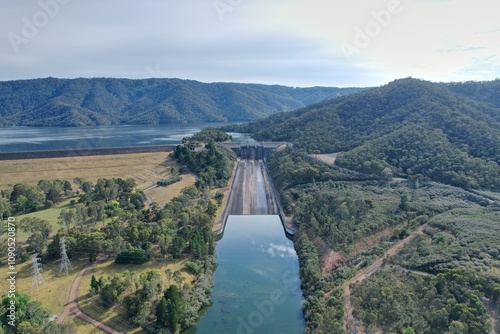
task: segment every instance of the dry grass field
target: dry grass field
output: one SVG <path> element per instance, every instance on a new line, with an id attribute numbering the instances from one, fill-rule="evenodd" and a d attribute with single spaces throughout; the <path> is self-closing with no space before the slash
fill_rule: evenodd
<path id="1" fill-rule="evenodd" d="M 100 178 L 134 178 L 137 184 L 151 200 L 156 202 L 161 206 L 165 205 L 172 197 L 177 196 L 184 187 L 194 184 L 195 178 L 191 175 L 183 175 L 183 180 L 168 187 L 155 187 L 157 181 L 171 176 L 170 167 L 178 167 L 176 162 L 169 157 L 169 152 L 155 153 L 143 153 L 112 155 L 88 156 L 17 160 L 8 160 L 0 161 L 0 189 L 19 183 L 35 184 L 41 179 L 53 180 L 60 179 L 72 182 L 76 177 L 82 177 L 94 183 Z"/>
<path id="2" fill-rule="evenodd" d="M 40 301 L 43 305 L 49 309 L 52 315 L 61 313 L 67 301 L 69 295 L 70 287 L 76 275 L 86 261 L 78 259 L 79 260 L 72 260 L 72 265 L 74 269 L 67 275 L 60 273 L 60 261 L 44 263 L 42 261 L 41 274 L 46 284 L 37 289 L 32 286 L 32 277 L 29 260 L 23 263 L 18 263 L 16 266 L 17 275 L 16 276 L 16 289 L 27 293 L 31 295 L 32 299 Z M 5 278 L 7 275 L 7 265 L 1 265 L 0 270 L 2 273 L 0 286 L 2 294 L 7 291 L 6 286 L 7 282 Z"/>
<path id="3" fill-rule="evenodd" d="M 169 152 L 163 153 L 147 153 L 112 155 L 66 157 L 62 158 L 52 158 L 17 160 L 8 160 L 0 161 L 0 187 L 20 183 L 36 184 L 41 179 L 46 179 L 51 180 L 60 179 L 72 181 L 75 177 L 82 177 L 93 182 L 100 178 L 120 178 L 133 177 L 139 185 L 152 179 L 160 179 L 169 175 L 169 168 L 175 163 L 169 157 Z"/>

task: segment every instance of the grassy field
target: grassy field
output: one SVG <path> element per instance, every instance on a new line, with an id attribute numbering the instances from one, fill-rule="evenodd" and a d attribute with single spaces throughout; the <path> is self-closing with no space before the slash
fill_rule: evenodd
<path id="1" fill-rule="evenodd" d="M 52 233 L 50 234 L 55 234 L 62 226 L 56 223 L 61 211 L 64 209 L 70 209 L 76 207 L 70 204 L 71 198 L 48 209 L 21 215 L 15 217 L 18 222 L 25 218 L 34 217 L 47 220 L 52 227 Z M 23 232 L 19 229 L 17 232 L 17 240 L 20 242 L 26 242 L 27 238 L 29 237 L 28 233 Z"/>
<path id="2" fill-rule="evenodd" d="M 170 175 L 170 169 L 175 163 L 169 156 L 168 152 L 162 153 L 147 153 L 112 155 L 71 157 L 17 160 L 10 160 L 0 161 L 0 187 L 4 187 L 18 183 L 36 184 L 41 179 L 45 179 L 52 180 L 59 179 L 71 181 L 77 177 L 82 177 L 92 182 L 96 181 L 100 178 L 134 178 L 139 186 L 147 186 Z"/>
<path id="3" fill-rule="evenodd" d="M 60 273 L 60 263 L 58 260 L 47 263 L 42 263 L 42 267 L 41 274 L 45 282 L 46 286 L 41 286 L 37 289 L 32 287 L 32 276 L 30 266 L 30 261 L 22 263 L 18 263 L 16 267 L 17 274 L 16 279 L 16 287 L 18 291 L 22 291 L 31 295 L 33 299 L 39 301 L 50 310 L 51 314 L 54 315 L 61 313 L 67 301 L 71 285 L 78 272 L 84 264 L 85 260 L 73 260 L 72 263 L 73 270 L 68 275 Z M 5 278 L 8 270 L 6 265 L 2 265 L 0 268 L 2 275 L 0 283 L 0 287 L 2 294 L 7 291 L 6 286 L 7 282 Z"/>
<path id="4" fill-rule="evenodd" d="M 182 189 L 183 189 L 194 184 L 196 180 L 194 176 L 190 174 L 184 174 L 181 181 L 177 182 L 166 187 L 157 187 L 147 188 L 144 192 L 153 202 L 157 202 L 160 207 L 163 207 L 167 203 L 174 197 L 180 195 Z"/>
<path id="5" fill-rule="evenodd" d="M 140 328 L 131 328 L 124 314 L 124 310 L 115 307 L 107 309 L 103 308 L 100 304 L 98 296 L 91 296 L 89 293 L 91 277 L 95 275 L 97 279 L 101 276 L 107 277 L 109 275 L 114 276 L 127 270 L 139 274 L 143 272 L 153 270 L 157 271 L 162 275 L 164 289 L 170 284 L 174 284 L 174 279 L 168 282 L 165 273 L 166 268 L 173 271 L 184 269 L 184 261 L 163 261 L 148 263 L 144 265 L 115 265 L 113 261 L 109 261 L 97 264 L 94 268 L 89 269 L 82 280 L 78 293 L 78 301 L 81 308 L 88 314 L 93 317 L 114 328 L 127 333 L 140 333 Z M 183 284 L 191 285 L 194 278 L 195 277 L 183 271 L 182 274 L 184 278 Z M 81 330 L 78 326 L 78 333 L 86 333 L 86 325 Z"/>
<path id="6" fill-rule="evenodd" d="M 102 321 L 115 328 L 120 329 L 128 333 L 139 332 L 131 329 L 121 312 L 117 308 L 104 309 L 99 305 L 98 296 L 89 296 L 90 281 L 92 274 L 97 277 L 109 275 L 113 276 L 126 270 L 135 271 L 138 275 L 144 271 L 155 270 L 162 274 L 164 287 L 168 286 L 165 270 L 170 268 L 172 272 L 184 269 L 184 261 L 170 261 L 152 262 L 142 265 L 115 265 L 113 261 L 105 261 L 88 270 L 79 287 L 79 305 L 91 316 Z M 50 310 L 53 316 L 61 313 L 67 301 L 71 285 L 78 272 L 87 263 L 85 259 L 72 261 L 73 270 L 67 275 L 59 273 L 59 261 L 43 263 L 41 273 L 46 285 L 38 288 L 32 287 L 32 278 L 29 261 L 17 265 L 16 286 L 17 290 L 26 292 L 31 295 L 33 299 L 39 301 Z M 71 317 L 76 327 L 79 334 L 92 334 L 101 332 L 85 322 Z M 190 285 L 195 277 L 183 271 L 184 283 Z M 2 275 L 0 285 L 1 291 L 7 291 L 6 275 Z M 7 267 L 0 265 L 0 272 L 7 273 Z M 174 283 L 173 278 L 170 283 Z"/>

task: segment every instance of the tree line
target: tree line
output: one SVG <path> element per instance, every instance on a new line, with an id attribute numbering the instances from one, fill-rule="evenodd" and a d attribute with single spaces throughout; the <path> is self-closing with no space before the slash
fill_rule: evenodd
<path id="1" fill-rule="evenodd" d="M 99 256 L 113 258 L 116 264 L 143 264 L 151 261 L 186 260 L 185 270 L 195 277 L 193 282 L 185 282 L 181 272 L 163 272 L 149 271 L 140 275 L 128 272 L 112 277 L 94 277 L 90 289 L 93 294 L 98 294 L 102 306 L 124 309 L 129 316 L 131 327 L 141 327 L 145 333 L 175 333 L 194 324 L 201 308 L 209 305 L 212 285 L 212 273 L 215 268 L 215 235 L 212 231 L 213 221 L 218 207 L 221 203 L 221 193 L 212 194 L 211 188 L 224 184 L 228 178 L 224 171 L 232 171 L 235 157 L 229 152 L 215 145 L 210 140 L 206 150 L 198 152 L 187 151 L 192 160 L 199 162 L 202 166 L 196 166 L 199 172 L 215 169 L 219 172 L 182 190 L 180 195 L 174 198 L 162 208 L 155 203 L 146 206 L 144 193 L 137 188 L 134 180 L 117 178 L 109 179 L 103 178 L 94 183 L 81 178 L 76 179 L 78 197 L 74 197 L 69 207 L 62 210 L 58 218 L 61 227 L 54 235 L 50 222 L 37 218 L 25 218 L 20 221 L 20 226 L 29 236 L 27 246 L 18 245 L 19 260 L 27 260 L 28 253 L 37 252 L 47 261 L 54 261 L 60 258 L 59 240 L 64 237 L 67 255 L 70 259 L 83 258 L 91 262 L 96 261 Z M 51 326 L 44 312 L 35 320 L 28 320 L 32 326 L 36 325 L 40 333 Z M 42 194 L 42 188 L 38 186 L 14 187 L 9 196 L 15 191 L 21 196 L 20 190 Z M 159 284 L 166 278 L 168 285 Z"/>

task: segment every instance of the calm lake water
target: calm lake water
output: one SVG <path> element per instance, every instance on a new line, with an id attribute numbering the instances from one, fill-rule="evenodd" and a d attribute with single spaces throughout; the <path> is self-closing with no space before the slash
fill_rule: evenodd
<path id="1" fill-rule="evenodd" d="M 191 328 L 186 334 L 242 334 L 260 333 L 268 334 L 295 334 L 304 333 L 305 324 L 302 311 L 303 296 L 300 287 L 298 260 L 292 241 L 286 238 L 279 216 L 268 215 L 248 216 L 229 216 L 223 238 L 217 243 L 217 268 L 214 274 L 214 286 L 211 306 L 205 312 L 195 328 Z"/>
<path id="2" fill-rule="evenodd" d="M 214 127 L 228 124 L 226 123 L 199 123 L 195 124 L 157 125 L 126 125 L 83 127 L 0 127 L 0 152 L 35 151 L 42 150 L 75 149 L 106 147 L 141 146 L 152 145 L 175 144 L 181 143 L 183 137 L 190 136 L 206 127 Z M 240 134 L 232 134 L 236 140 L 250 140 L 248 136 Z"/>

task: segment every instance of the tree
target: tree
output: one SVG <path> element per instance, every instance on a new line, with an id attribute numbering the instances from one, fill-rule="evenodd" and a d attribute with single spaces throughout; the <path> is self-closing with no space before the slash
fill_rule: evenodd
<path id="1" fill-rule="evenodd" d="M 31 234 L 27 240 L 27 243 L 30 248 L 37 252 L 41 254 L 43 250 L 47 243 L 47 239 L 43 237 L 41 233 L 39 232 L 35 232 Z"/>
<path id="2" fill-rule="evenodd" d="M 21 195 L 17 197 L 14 203 L 14 208 L 18 211 L 22 212 L 28 209 L 28 200 L 25 195 Z"/>
<path id="3" fill-rule="evenodd" d="M 108 307 L 112 306 L 119 301 L 122 293 L 131 287 L 131 280 L 127 276 L 124 272 L 124 274 L 111 277 L 108 275 L 108 279 L 104 281 L 100 287 L 99 294 L 100 300 L 104 307 Z"/>
<path id="4" fill-rule="evenodd" d="M 172 256 L 177 259 L 178 258 L 180 258 L 183 251 L 185 247 L 186 243 L 184 239 L 178 236 L 175 236 L 173 239 L 171 249 Z"/>
<path id="5" fill-rule="evenodd" d="M 83 192 L 87 194 L 91 192 L 92 190 L 93 185 L 88 180 L 87 182 L 84 178 L 78 177 L 74 179 L 73 182 L 78 185 L 78 186 Z"/>
<path id="6" fill-rule="evenodd" d="M 171 234 L 167 234 L 165 233 L 158 236 L 158 243 L 162 255 L 166 255 L 168 251 L 171 247 L 173 238 Z"/>
<path id="7" fill-rule="evenodd" d="M 76 224 L 77 220 L 77 216 L 74 210 L 63 209 L 60 213 L 59 217 L 58 218 L 58 224 L 63 225 L 67 231 L 72 225 Z"/>
<path id="8" fill-rule="evenodd" d="M 173 273 L 171 269 L 169 268 L 165 270 L 165 272 L 167 279 L 167 284 L 170 285 L 170 281 L 173 275 Z"/>
<path id="9" fill-rule="evenodd" d="M 0 198 L 0 221 L 4 219 L 9 217 L 11 214 L 11 207 L 10 203 L 6 200 L 2 198 Z"/>
<path id="10" fill-rule="evenodd" d="M 208 201 L 208 203 L 206 211 L 207 215 L 211 218 L 214 218 L 216 214 L 217 210 L 217 206 L 211 201 Z"/>
<path id="11" fill-rule="evenodd" d="M 409 196 L 410 198 L 408 191 L 406 190 L 401 194 L 400 199 L 400 204 L 399 206 L 401 210 L 406 211 L 407 211 L 409 207 L 408 208 Z"/>
<path id="12" fill-rule="evenodd" d="M 101 282 L 96 279 L 95 275 L 92 275 L 91 280 L 90 287 L 90 291 L 92 294 L 96 294 L 98 293 L 101 286 Z"/>
<path id="13" fill-rule="evenodd" d="M 222 205 L 222 202 L 224 198 L 224 193 L 223 193 L 219 191 L 217 191 L 214 197 L 216 201 L 218 206 Z"/>
<path id="14" fill-rule="evenodd" d="M 50 311 L 41 304 L 40 302 L 32 300 L 30 295 L 20 291 L 16 291 L 14 297 L 16 308 L 15 314 L 16 318 L 15 320 L 18 327 L 21 323 L 26 322 L 34 326 L 45 324 L 48 322 L 50 315 Z M 2 302 L 3 307 L 6 308 L 10 306 L 11 299 L 4 295 Z M 6 328 L 11 328 L 7 323 L 10 319 L 6 317 L 2 317 L 2 322 Z M 19 333 L 24 333 L 18 329 L 20 328 L 17 328 Z"/>
<path id="15" fill-rule="evenodd" d="M 183 301 L 181 297 L 179 288 L 175 285 L 172 285 L 165 291 L 163 299 L 167 300 L 166 301 L 166 312 L 161 316 L 163 316 L 162 320 L 173 333 L 177 333 L 180 327 L 180 323 L 185 313 L 185 306 Z"/>
<path id="16" fill-rule="evenodd" d="M 94 188 L 93 195 L 94 193 L 94 200 L 103 200 L 107 202 L 117 198 L 119 193 L 120 188 L 115 179 L 106 179 L 100 178 L 97 182 Z"/>
<path id="17" fill-rule="evenodd" d="M 464 334 L 469 333 L 468 327 L 465 323 L 455 320 L 453 321 L 452 321 L 448 329 L 448 333 L 451 334 Z"/>
<path id="18" fill-rule="evenodd" d="M 178 270 L 177 270 L 173 273 L 173 277 L 175 282 L 180 285 L 183 282 L 184 278 L 182 275 L 182 273 Z"/>
<path id="19" fill-rule="evenodd" d="M 45 240 L 48 239 L 49 236 L 52 230 L 52 228 L 50 224 L 47 220 L 38 218 L 36 217 L 29 217 L 21 219 L 20 223 L 19 223 L 21 230 L 27 233 L 32 233 L 39 232 Z"/>
<path id="20" fill-rule="evenodd" d="M 165 298 L 161 298 L 157 305 L 156 310 L 156 324 L 161 327 L 166 328 L 167 328 L 169 324 L 168 313 L 168 302 Z"/>
<path id="21" fill-rule="evenodd" d="M 144 208 L 145 206 L 144 202 L 146 201 L 146 195 L 141 191 L 143 190 L 136 190 L 135 192 L 130 195 L 130 203 L 134 205 L 135 209 L 138 210 Z"/>
<path id="22" fill-rule="evenodd" d="M 52 186 L 46 194 L 46 199 L 47 201 L 51 201 L 53 203 L 58 203 L 62 200 L 63 194 L 62 189 L 59 189 L 59 187 Z"/>
<path id="23" fill-rule="evenodd" d="M 102 250 L 104 238 L 104 234 L 100 232 L 94 232 L 87 234 L 79 234 L 77 237 L 77 249 L 81 252 L 87 254 L 89 262 L 94 262 L 97 258 L 97 256 Z"/>
<path id="24" fill-rule="evenodd" d="M 17 184 L 12 188 L 12 192 L 10 194 L 9 201 L 14 204 L 14 208 L 19 211 L 24 211 L 28 210 L 32 211 L 36 211 L 43 207 L 45 203 L 45 194 L 41 192 L 38 187 L 32 186 L 25 184 Z"/>
<path id="25" fill-rule="evenodd" d="M 149 259 L 147 254 L 145 250 L 139 247 L 136 247 L 130 250 L 125 250 L 116 255 L 115 263 L 120 264 L 126 264 L 130 263 L 137 264 L 142 264 L 148 262 Z"/>

